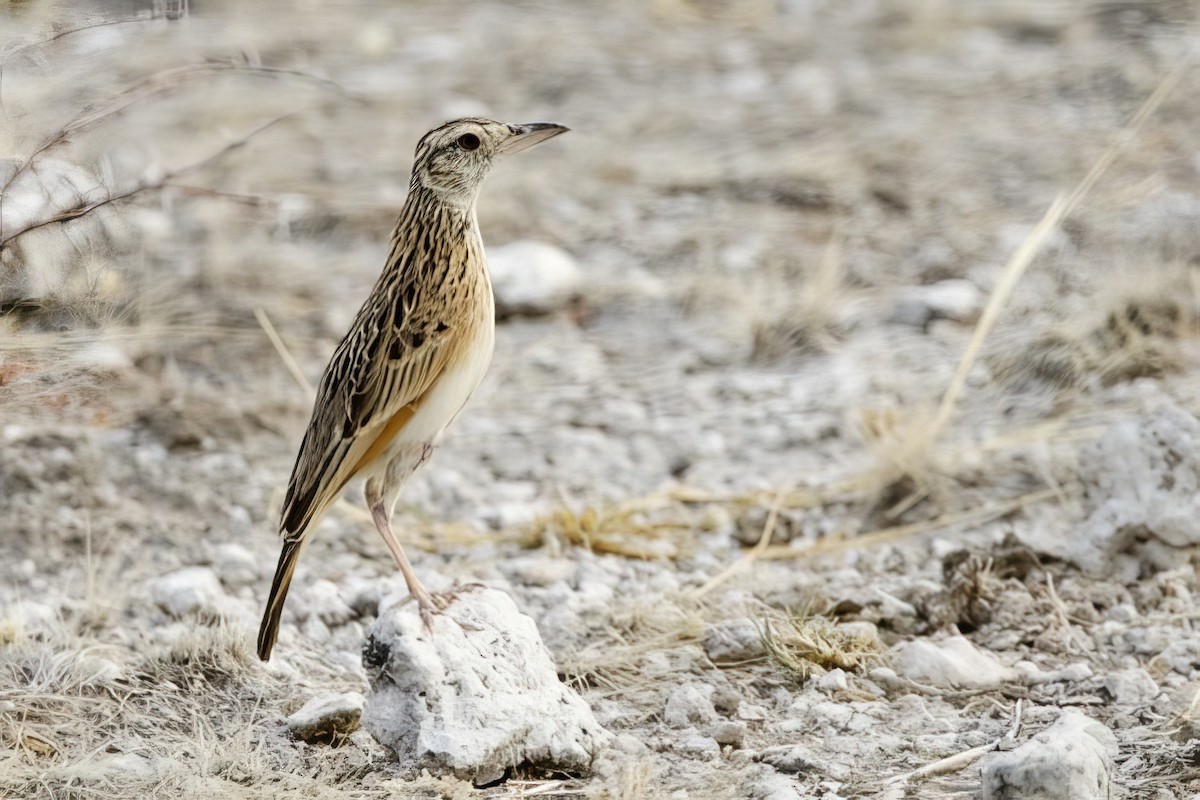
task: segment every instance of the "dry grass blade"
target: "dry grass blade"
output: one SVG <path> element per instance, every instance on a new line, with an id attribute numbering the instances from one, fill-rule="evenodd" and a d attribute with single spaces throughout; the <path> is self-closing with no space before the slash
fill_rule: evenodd
<path id="1" fill-rule="evenodd" d="M 254 313 L 257 320 L 291 376 L 296 383 L 310 397 L 315 394 L 315 389 L 305 376 L 301 368 L 280 335 L 264 309 L 256 306 Z"/>
<path id="2" fill-rule="evenodd" d="M 779 492 L 772 503 L 760 537 L 754 547 L 740 558 L 725 569 L 707 581 L 691 594 L 694 599 L 701 598 L 729 579 L 751 567 L 756 560 L 769 548 L 778 517 L 780 504 L 783 492 Z"/>
<path id="3" fill-rule="evenodd" d="M 559 659 L 560 671 L 572 682 L 580 686 L 596 686 L 615 694 L 654 684 L 659 666 L 651 667 L 648 657 L 671 651 L 700 640 L 713 613 L 712 609 L 687 597 L 663 597 L 651 605 L 643 602 L 615 609 L 606 628 L 590 637 L 587 644 Z"/>
<path id="4" fill-rule="evenodd" d="M 863 636 L 843 630 L 827 617 L 802 609 L 784 617 L 763 619 L 762 640 L 769 657 L 778 666 L 802 683 L 812 676 L 833 669 L 852 671 L 882 663 L 883 655 L 877 642 Z"/>
<path id="5" fill-rule="evenodd" d="M 759 557 L 766 559 L 804 558 L 895 541 L 930 531 L 953 526 L 980 522 L 1004 516 L 1024 507 L 1058 497 L 1058 492 L 1053 489 L 1032 492 L 1004 502 L 990 504 L 981 508 L 968 511 L 946 514 L 934 519 L 907 524 L 870 532 L 848 538 L 829 538 L 820 540 L 803 547 L 796 547 L 779 545 L 770 547 Z"/>
<path id="6" fill-rule="evenodd" d="M 588 506 L 577 512 L 565 505 L 551 513 L 535 520 L 525 538 L 533 544 L 556 537 L 598 553 L 609 554 L 644 560 L 681 557 L 687 550 L 686 541 L 692 534 L 692 527 L 685 522 L 658 518 L 651 513 L 662 498 L 656 496 L 604 510 Z"/>
<path id="7" fill-rule="evenodd" d="M 1142 127 L 1177 86 L 1194 64 L 1194 54 L 1189 52 L 1146 100 L 1122 132 L 1097 161 L 1071 193 L 1055 199 L 1038 224 L 1010 259 L 990 297 L 949 386 L 944 394 L 932 423 L 912 445 L 921 448 L 934 440 L 948 424 L 971 369 L 977 360 L 986 339 L 1015 287 L 1052 231 L 1073 212 L 1117 159 L 1136 138 Z"/>

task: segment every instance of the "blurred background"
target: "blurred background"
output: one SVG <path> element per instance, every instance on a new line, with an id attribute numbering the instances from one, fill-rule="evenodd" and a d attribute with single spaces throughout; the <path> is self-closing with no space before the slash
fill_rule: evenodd
<path id="1" fill-rule="evenodd" d="M 608 589 L 563 611 L 533 588 L 525 599 L 560 660 L 612 622 L 613 585 L 663 592 L 703 582 L 757 542 L 785 548 L 992 509 L 1001 517 L 1055 491 L 1063 507 L 1016 533 L 1053 540 L 1087 496 L 1074 477 L 1076 446 L 1107 424 L 1166 397 L 1195 409 L 1196 264 L 1200 264 L 1200 106 L 1191 62 L 1200 11 L 1190 0 L 585 0 L 577 2 L 0 2 L 0 585 L 31 626 L 58 619 L 40 654 L 76 653 L 90 635 L 132 657 L 173 615 L 152 581 L 190 564 L 211 566 L 234 605 L 221 608 L 235 639 L 250 635 L 275 557 L 277 511 L 321 370 L 380 271 L 419 136 L 456 116 L 565 123 L 572 132 L 495 168 L 478 204 L 501 312 L 495 364 L 433 461 L 402 494 L 398 525 L 432 583 L 474 579 L 553 582 L 528 564 L 510 572 L 505 559 L 576 554 Z M 301 590 L 288 607 L 286 648 L 342 651 L 320 680 L 362 683 L 354 654 L 392 568 L 353 487 L 307 548 L 297 584 L 333 583 L 351 620 L 322 620 Z M 1098 163 L 1105 167 L 1069 215 L 1035 237 L 1037 257 L 1009 295 L 1002 287 L 1015 255 L 1056 198 L 1072 191 Z M 828 582 L 790 564 L 752 586 L 756 599 L 785 608 Z M 990 297 L 1000 313 L 942 419 L 935 415 Z M 922 549 L 863 556 L 872 566 L 915 576 L 929 559 Z M 296 698 L 278 683 L 263 714 L 285 713 Z M 272 770 L 318 756 L 272 750 Z M 53 747 L 78 755 L 60 730 Z M 9 774 L 36 775 L 36 758 Z"/>

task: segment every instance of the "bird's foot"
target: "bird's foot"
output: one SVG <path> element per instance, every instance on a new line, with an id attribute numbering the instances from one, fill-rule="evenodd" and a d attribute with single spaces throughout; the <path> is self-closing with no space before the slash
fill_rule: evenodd
<path id="1" fill-rule="evenodd" d="M 424 591 L 419 594 L 414 595 L 419 607 L 421 617 L 427 631 L 432 635 L 434 616 L 448 609 L 462 592 L 485 588 L 482 583 L 470 583 L 456 586 L 446 592 L 430 593 Z"/>

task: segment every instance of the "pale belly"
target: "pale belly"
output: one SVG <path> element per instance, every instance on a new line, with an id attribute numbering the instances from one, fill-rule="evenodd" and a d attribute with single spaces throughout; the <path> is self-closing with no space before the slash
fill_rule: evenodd
<path id="1" fill-rule="evenodd" d="M 429 457 L 447 427 L 463 408 L 485 375 L 493 356 L 495 335 L 493 307 L 490 301 L 484 311 L 484 318 L 477 328 L 474 338 L 454 364 L 448 367 L 424 396 L 416 412 L 397 434 L 386 450 L 362 472 L 363 477 L 385 476 L 385 483 L 395 488 Z"/>

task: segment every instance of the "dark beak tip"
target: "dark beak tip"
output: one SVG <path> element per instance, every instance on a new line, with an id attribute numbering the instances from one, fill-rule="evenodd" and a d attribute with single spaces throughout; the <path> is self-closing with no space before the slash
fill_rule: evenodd
<path id="1" fill-rule="evenodd" d="M 566 132 L 571 129 L 559 123 L 549 122 L 536 122 L 534 123 L 527 123 L 521 126 L 528 132 L 541 131 L 553 131 L 559 133 Z"/>

